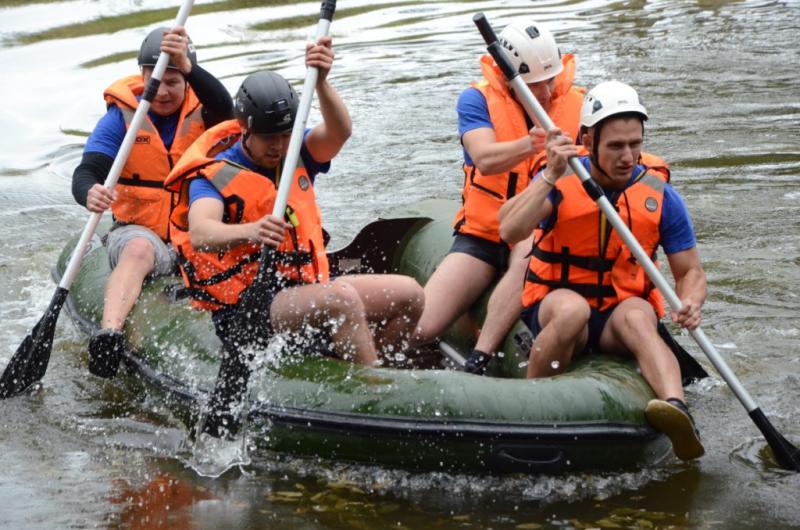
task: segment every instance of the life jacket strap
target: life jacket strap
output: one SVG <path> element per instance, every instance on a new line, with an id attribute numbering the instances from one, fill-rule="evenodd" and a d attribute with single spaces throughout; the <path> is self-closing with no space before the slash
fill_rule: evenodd
<path id="1" fill-rule="evenodd" d="M 573 291 L 585 298 L 593 298 L 616 297 L 616 291 L 612 285 L 603 285 L 576 283 L 560 280 L 545 280 L 529 269 L 526 280 L 530 282 L 543 285 L 554 289 L 565 288 Z"/>
<path id="2" fill-rule="evenodd" d="M 563 252 L 557 253 L 543 250 L 538 246 L 533 248 L 530 254 L 540 260 L 547 263 L 554 264 L 559 264 L 578 267 L 589 270 L 599 272 L 608 272 L 613 268 L 614 260 L 594 256 L 590 257 L 583 256 L 579 256 Z"/>

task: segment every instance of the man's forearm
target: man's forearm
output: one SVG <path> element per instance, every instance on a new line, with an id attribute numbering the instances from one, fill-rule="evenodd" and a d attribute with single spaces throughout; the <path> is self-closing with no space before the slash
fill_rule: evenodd
<path id="1" fill-rule="evenodd" d="M 223 121 L 233 118 L 233 108 L 232 99 L 226 88 L 218 79 L 198 65 L 195 65 L 186 78 L 203 106 L 202 114 L 205 127 L 209 128 Z"/>
<path id="2" fill-rule="evenodd" d="M 73 196 L 78 203 L 85 207 L 87 199 L 87 194 L 91 187 L 98 183 L 102 184 L 107 176 L 113 164 L 114 160 L 110 157 L 104 154 L 96 152 L 89 152 L 83 154 L 81 162 L 75 169 L 73 173 L 72 184 L 72 192 Z"/>

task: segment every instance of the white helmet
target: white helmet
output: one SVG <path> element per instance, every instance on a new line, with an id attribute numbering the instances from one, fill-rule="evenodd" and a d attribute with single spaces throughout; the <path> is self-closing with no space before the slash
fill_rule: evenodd
<path id="1" fill-rule="evenodd" d="M 626 84 L 615 80 L 600 83 L 586 94 L 582 106 L 580 118 L 580 124 L 584 127 L 593 127 L 604 119 L 614 115 L 626 113 L 636 113 L 641 115 L 644 121 L 648 119 L 647 111 L 641 103 L 636 90 Z"/>
<path id="2" fill-rule="evenodd" d="M 514 67 L 520 74 L 526 84 L 536 83 L 553 78 L 563 70 L 561 55 L 554 38 L 550 31 L 533 21 L 523 22 L 519 21 L 511 23 L 503 29 L 498 38 L 501 45 L 505 48 Z"/>

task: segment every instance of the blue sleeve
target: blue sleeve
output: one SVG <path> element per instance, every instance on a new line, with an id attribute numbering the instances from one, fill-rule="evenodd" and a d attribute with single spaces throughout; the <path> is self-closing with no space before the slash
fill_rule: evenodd
<path id="1" fill-rule="evenodd" d="M 213 184 L 207 178 L 194 178 L 189 184 L 189 206 L 196 200 L 202 198 L 215 198 L 221 202 L 224 202 L 223 197 Z"/>
<path id="2" fill-rule="evenodd" d="M 471 130 L 479 128 L 487 128 L 494 129 L 490 116 L 487 103 L 483 94 L 477 88 L 471 87 L 462 92 L 458 98 L 456 108 L 458 116 L 458 126 L 459 138 L 462 138 L 465 133 Z M 467 150 L 463 148 L 463 156 L 466 165 L 472 166 L 473 162 Z"/>
<path id="3" fill-rule="evenodd" d="M 113 105 L 108 108 L 105 115 L 100 119 L 87 140 L 83 153 L 94 152 L 101 153 L 115 159 L 123 140 L 126 132 L 126 128 L 122 114 L 117 106 Z"/>
<path id="4" fill-rule="evenodd" d="M 458 118 L 458 131 L 460 137 L 470 130 L 484 127 L 493 129 L 494 127 L 491 121 L 487 103 L 483 94 L 477 88 L 471 87 L 462 92 L 458 99 L 456 107 Z"/>
<path id="5" fill-rule="evenodd" d="M 667 255 L 687 250 L 696 247 L 696 239 L 691 219 L 682 197 L 669 185 L 665 186 L 660 229 L 661 245 Z"/>
<path id="6" fill-rule="evenodd" d="M 306 128 L 304 135 L 304 141 L 301 147 L 301 151 L 300 155 L 302 159 L 309 177 L 314 185 L 316 175 L 319 173 L 327 173 L 330 169 L 331 164 L 330 161 L 322 163 L 315 160 L 314 159 L 308 150 L 305 141 L 305 139 L 311 131 L 311 128 Z"/>

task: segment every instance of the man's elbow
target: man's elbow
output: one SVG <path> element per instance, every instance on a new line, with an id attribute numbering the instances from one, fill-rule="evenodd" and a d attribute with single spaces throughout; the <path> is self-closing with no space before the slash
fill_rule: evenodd
<path id="1" fill-rule="evenodd" d="M 340 140 L 342 144 L 346 143 L 352 135 L 352 123 L 349 119 L 345 124 L 342 125 L 339 132 Z"/>
<path id="2" fill-rule="evenodd" d="M 488 157 L 480 157 L 472 160 L 475 167 L 481 174 L 485 176 L 492 175 L 496 175 L 502 172 L 502 168 Z"/>
<path id="3" fill-rule="evenodd" d="M 190 240 L 191 246 L 196 249 L 200 249 L 203 245 L 205 241 L 198 233 L 195 229 L 194 231 L 190 231 Z"/>
<path id="4" fill-rule="evenodd" d="M 512 245 L 526 238 L 526 236 L 522 235 L 519 229 L 515 226 L 510 223 L 501 221 L 500 228 L 500 236 L 502 240 Z"/>

